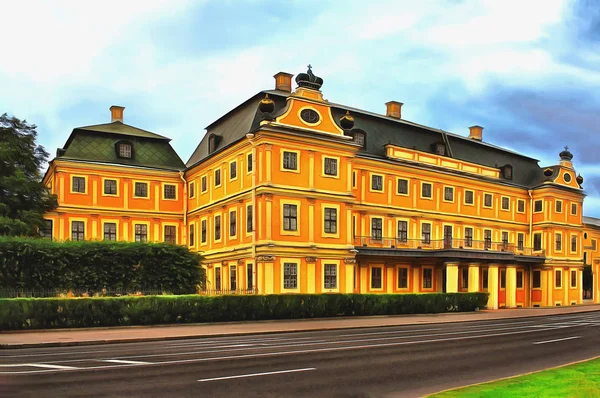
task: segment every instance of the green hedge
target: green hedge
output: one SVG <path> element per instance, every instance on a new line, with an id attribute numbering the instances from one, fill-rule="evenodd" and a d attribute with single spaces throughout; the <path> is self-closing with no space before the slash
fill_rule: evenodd
<path id="1" fill-rule="evenodd" d="M 103 289 L 129 291 L 144 289 L 160 289 L 173 293 L 195 293 L 197 285 L 204 286 L 204 271 L 200 266 L 200 257 L 184 247 L 161 243 L 152 244 L 143 243 L 89 241 L 57 243 L 40 239 L 10 238 L 0 238 L 0 289 L 33 290 L 87 290 L 91 292 L 97 292 Z"/>
<path id="2" fill-rule="evenodd" d="M 426 294 L 371 295 L 353 294 L 320 294 L 233 296 L 201 296 L 197 295 L 88 298 L 34 298 L 0 299 L 0 330 L 14 329 L 67 328 L 103 326 L 143 325 L 210 322 L 350 316 L 385 315 L 426 313 L 438 313 L 454 311 L 473 311 L 479 308 L 484 308 L 487 302 L 487 293 L 434 293 Z"/>

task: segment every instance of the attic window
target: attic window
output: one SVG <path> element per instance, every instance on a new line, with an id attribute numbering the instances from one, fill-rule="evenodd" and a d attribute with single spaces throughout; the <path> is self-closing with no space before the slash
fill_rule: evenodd
<path id="1" fill-rule="evenodd" d="M 209 147 L 208 149 L 209 153 L 213 153 L 216 149 L 218 142 L 217 136 L 214 135 L 214 134 L 209 137 Z"/>
<path id="2" fill-rule="evenodd" d="M 366 146 L 366 134 L 364 131 L 359 130 L 351 132 L 351 134 L 355 143 L 360 145 L 363 148 L 367 147 Z"/>
<path id="3" fill-rule="evenodd" d="M 510 165 L 506 165 L 501 168 L 502 177 L 508 180 L 512 180 L 513 178 L 513 167 Z"/>
<path id="4" fill-rule="evenodd" d="M 433 144 L 433 152 L 436 154 L 441 156 L 445 156 L 446 154 L 446 148 L 444 144 L 442 143 L 435 143 L 437 144 Z"/>
<path id="5" fill-rule="evenodd" d="M 127 141 L 120 141 L 116 143 L 116 153 L 118 158 L 128 159 L 132 159 L 133 157 L 133 145 L 131 142 Z"/>

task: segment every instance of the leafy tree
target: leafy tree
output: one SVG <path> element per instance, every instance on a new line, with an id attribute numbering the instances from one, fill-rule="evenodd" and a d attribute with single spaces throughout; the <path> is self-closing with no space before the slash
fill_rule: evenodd
<path id="1" fill-rule="evenodd" d="M 56 197 L 48 192 L 42 183 L 42 175 L 40 170 L 48 158 L 48 154 L 42 146 L 36 144 L 37 133 L 36 126 L 20 120 L 15 117 L 9 117 L 6 113 L 0 116 L 0 235 L 18 236 L 23 235 L 33 236 L 38 234 L 38 229 L 44 225 L 43 214 L 56 208 L 57 204 Z"/>

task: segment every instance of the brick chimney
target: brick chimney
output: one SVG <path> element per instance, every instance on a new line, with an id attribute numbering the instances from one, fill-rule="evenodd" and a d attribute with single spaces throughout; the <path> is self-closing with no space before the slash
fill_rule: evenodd
<path id="1" fill-rule="evenodd" d="M 291 81 L 292 81 L 293 74 L 291 74 L 283 72 L 280 72 L 275 75 L 274 74 L 275 82 L 275 89 L 278 90 L 282 91 L 291 92 L 292 85 Z"/>
<path id="2" fill-rule="evenodd" d="M 386 116 L 389 117 L 397 119 L 401 119 L 401 108 L 403 104 L 403 103 L 395 101 L 390 101 L 385 104 L 386 106 Z"/>
<path id="3" fill-rule="evenodd" d="M 118 122 L 116 121 L 123 123 L 123 114 L 125 107 L 114 105 L 110 107 L 111 115 L 111 122 Z"/>
<path id="4" fill-rule="evenodd" d="M 482 135 L 483 127 L 476 125 L 469 127 L 470 132 L 469 137 L 471 139 L 482 141 Z"/>

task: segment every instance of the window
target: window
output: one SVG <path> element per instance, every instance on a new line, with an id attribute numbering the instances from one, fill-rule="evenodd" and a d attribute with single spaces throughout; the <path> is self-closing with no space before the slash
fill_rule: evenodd
<path id="1" fill-rule="evenodd" d="M 501 169 L 503 176 L 505 179 L 512 180 L 513 176 L 513 167 L 510 165 L 506 165 L 501 168 Z"/>
<path id="2" fill-rule="evenodd" d="M 164 226 L 164 241 L 167 243 L 172 244 L 176 244 L 176 226 Z"/>
<path id="3" fill-rule="evenodd" d="M 571 270 L 570 275 L 571 273 L 571 288 L 576 288 L 577 286 L 577 271 L 575 270 Z"/>
<path id="4" fill-rule="evenodd" d="M 502 197 L 501 202 L 501 209 L 504 210 L 510 210 L 510 198 L 508 197 Z"/>
<path id="5" fill-rule="evenodd" d="M 371 289 L 381 289 L 382 287 L 382 268 L 380 267 L 372 267 L 371 270 Z"/>
<path id="6" fill-rule="evenodd" d="M 400 242 L 407 242 L 408 240 L 408 222 L 406 221 L 398 221 L 397 224 L 397 240 Z"/>
<path id="7" fill-rule="evenodd" d="M 148 185 L 147 183 L 139 182 L 135 182 L 134 189 L 134 196 L 139 197 L 148 197 Z"/>
<path id="8" fill-rule="evenodd" d="M 86 192 L 86 188 L 85 184 L 86 180 L 84 177 L 72 177 L 72 192 L 80 193 L 84 193 Z"/>
<path id="9" fill-rule="evenodd" d="M 229 214 L 229 218 L 230 224 L 229 222 L 230 229 L 229 233 L 230 237 L 235 237 L 237 234 L 237 212 L 232 210 Z"/>
<path id="10" fill-rule="evenodd" d="M 532 287 L 535 288 L 541 288 L 541 271 L 539 270 L 533 270 L 532 279 Z"/>
<path id="11" fill-rule="evenodd" d="M 298 170 L 297 157 L 297 153 L 295 152 L 284 151 L 283 154 L 283 169 L 288 170 Z"/>
<path id="12" fill-rule="evenodd" d="M 201 179 L 201 192 L 203 193 L 207 191 L 207 176 L 202 176 Z"/>
<path id="13" fill-rule="evenodd" d="M 297 276 L 297 263 L 284 263 L 284 289 L 296 289 L 298 285 Z"/>
<path id="14" fill-rule="evenodd" d="M 53 228 L 53 221 L 51 220 L 44 220 L 43 224 L 42 225 L 39 230 L 39 236 L 43 238 L 48 240 L 52 240 Z"/>
<path id="15" fill-rule="evenodd" d="M 572 203 L 571 206 L 571 215 L 577 215 L 577 205 L 576 203 Z"/>
<path id="16" fill-rule="evenodd" d="M 74 241 L 81 241 L 85 239 L 85 223 L 82 221 L 72 221 L 71 226 L 71 240 Z"/>
<path id="17" fill-rule="evenodd" d="M 104 229 L 103 233 L 104 237 L 103 236 L 104 240 L 109 241 L 116 241 L 116 236 L 117 228 L 116 223 L 105 223 L 104 225 Z"/>
<path id="18" fill-rule="evenodd" d="M 357 184 L 357 173 L 358 172 L 354 171 L 352 173 L 352 187 L 355 188 L 356 188 Z"/>
<path id="19" fill-rule="evenodd" d="M 469 278 L 468 277 L 469 275 L 468 270 L 469 272 L 468 268 L 462 268 L 461 277 L 461 285 L 463 289 L 468 289 Z"/>
<path id="20" fill-rule="evenodd" d="M 505 289 L 506 287 L 506 270 L 504 269 L 500 271 L 500 287 L 501 289 Z"/>
<path id="21" fill-rule="evenodd" d="M 207 220 L 205 219 L 201 221 L 201 243 L 206 243 L 207 241 Z"/>
<path id="22" fill-rule="evenodd" d="M 489 268 L 488 270 L 487 268 L 482 270 L 482 288 L 484 289 L 488 289 L 489 283 Z"/>
<path id="23" fill-rule="evenodd" d="M 337 288 L 337 265 L 335 264 L 325 264 L 324 267 L 324 288 L 327 289 L 333 289 Z"/>
<path id="24" fill-rule="evenodd" d="M 491 248 L 492 240 L 492 231 L 490 230 L 484 230 L 484 247 L 485 249 L 489 249 Z"/>
<path id="25" fill-rule="evenodd" d="M 384 221 L 380 218 L 372 218 L 372 223 L 371 236 L 373 240 L 382 240 L 383 236 L 382 235 L 382 221 Z"/>
<path id="26" fill-rule="evenodd" d="M 522 289 L 523 287 L 523 271 L 521 270 L 517 270 L 516 275 L 516 288 L 518 289 Z"/>
<path id="27" fill-rule="evenodd" d="M 422 230 L 422 243 L 425 244 L 430 244 L 431 242 L 431 224 L 422 224 L 421 228 Z"/>
<path id="28" fill-rule="evenodd" d="M 219 267 L 215 268 L 215 290 L 221 290 L 221 269 L 222 268 Z"/>
<path id="29" fill-rule="evenodd" d="M 572 252 L 576 252 L 577 250 L 577 236 L 571 236 L 571 250 Z"/>
<path id="30" fill-rule="evenodd" d="M 465 243 L 464 241 L 465 247 L 472 247 L 473 243 L 473 228 L 469 227 L 466 227 L 465 230 Z"/>
<path id="31" fill-rule="evenodd" d="M 337 233 L 337 209 L 333 208 L 325 208 L 324 211 L 324 232 L 327 233 L 333 234 Z"/>
<path id="32" fill-rule="evenodd" d="M 493 198 L 492 194 L 490 194 L 486 193 L 485 195 L 484 193 L 484 207 L 492 207 L 493 205 Z"/>
<path id="33" fill-rule="evenodd" d="M 454 201 L 454 188 L 452 187 L 445 187 L 444 190 L 444 200 L 447 201 Z"/>
<path id="34" fill-rule="evenodd" d="M 432 184 L 430 183 L 422 183 L 421 188 L 421 196 L 424 198 L 432 198 Z"/>
<path id="35" fill-rule="evenodd" d="M 591 244 L 591 249 L 595 251 L 596 249 L 597 251 L 597 241 L 596 239 L 592 239 Z"/>
<path id="36" fill-rule="evenodd" d="M 474 192 L 469 190 L 465 190 L 465 204 L 469 204 L 470 205 L 474 204 Z"/>
<path id="37" fill-rule="evenodd" d="M 217 138 L 215 135 L 211 135 L 209 138 L 209 146 L 208 150 L 210 154 L 216 150 L 217 142 Z"/>
<path id="38" fill-rule="evenodd" d="M 502 231 L 501 235 L 502 237 L 502 241 L 504 250 L 506 250 L 508 246 L 509 240 L 509 233 L 506 231 Z"/>
<path id="39" fill-rule="evenodd" d="M 194 246 L 195 244 L 195 225 L 193 224 L 191 224 L 189 228 L 189 244 L 190 246 Z"/>
<path id="40" fill-rule="evenodd" d="M 555 203 L 555 212 L 558 213 L 562 213 L 562 201 L 560 200 L 556 200 Z"/>
<path id="41" fill-rule="evenodd" d="M 297 206 L 292 204 L 283 204 L 283 229 L 286 231 L 297 231 Z"/>
<path id="42" fill-rule="evenodd" d="M 522 213 L 526 212 L 525 211 L 525 201 L 520 199 L 517 202 L 517 212 Z"/>
<path id="43" fill-rule="evenodd" d="M 408 287 L 408 268 L 398 268 L 398 274 L 397 285 L 398 289 L 407 289 Z"/>
<path id="44" fill-rule="evenodd" d="M 536 200 L 534 203 L 534 212 L 542 212 L 543 210 L 543 201 L 541 200 Z"/>
<path id="45" fill-rule="evenodd" d="M 404 179 L 397 179 L 397 193 L 401 195 L 407 195 L 408 193 L 408 180 Z"/>
<path id="46" fill-rule="evenodd" d="M 230 163 L 230 180 L 237 178 L 237 161 L 234 161 Z"/>
<path id="47" fill-rule="evenodd" d="M 337 176 L 338 174 L 338 168 L 337 159 L 333 158 L 329 158 L 325 157 L 324 160 L 324 174 L 328 176 Z"/>
<path id="48" fill-rule="evenodd" d="M 195 184 L 194 182 L 190 182 L 189 185 L 189 196 L 190 198 L 194 198 L 195 196 Z"/>
<path id="49" fill-rule="evenodd" d="M 249 153 L 247 156 L 247 172 L 249 173 L 253 171 L 253 157 L 252 153 Z"/>
<path id="50" fill-rule="evenodd" d="M 441 143 L 436 143 L 438 144 L 434 144 L 434 153 L 438 155 L 443 156 L 446 154 L 446 149 L 445 145 Z"/>
<path id="51" fill-rule="evenodd" d="M 247 288 L 248 290 L 252 290 L 253 288 L 253 264 L 249 263 L 247 265 L 246 277 L 247 275 Z"/>
<path id="52" fill-rule="evenodd" d="M 533 250 L 537 251 L 542 250 L 542 234 L 540 233 L 535 233 L 534 236 L 534 246 Z"/>
<path id="53" fill-rule="evenodd" d="M 424 268 L 422 272 L 422 285 L 423 289 L 431 289 L 432 287 L 433 269 L 429 268 Z"/>
<path id="54" fill-rule="evenodd" d="M 383 177 L 380 175 L 372 175 L 371 178 L 371 189 L 374 191 L 382 191 L 383 189 Z"/>
<path id="55" fill-rule="evenodd" d="M 176 186 L 171 184 L 165 184 L 163 188 L 163 193 L 164 199 L 176 199 Z"/>
<path id="56" fill-rule="evenodd" d="M 117 193 L 117 180 L 107 179 L 105 180 L 104 181 L 104 187 L 103 187 L 105 196 L 106 195 L 116 195 Z"/>
<path id="57" fill-rule="evenodd" d="M 353 132 L 352 134 L 354 142 L 364 148 L 366 147 L 366 135 L 364 132 L 356 131 L 358 132 Z"/>
<path id="58" fill-rule="evenodd" d="M 221 169 L 216 169 L 214 173 L 214 183 L 215 187 L 217 187 L 221 185 Z"/>
<path id="59" fill-rule="evenodd" d="M 247 206 L 246 223 L 246 232 L 248 233 L 253 231 L 253 207 L 254 206 L 251 205 Z"/>
<path id="60" fill-rule="evenodd" d="M 215 216 L 214 220 L 215 224 L 214 229 L 215 227 L 214 237 L 216 241 L 220 240 L 221 238 L 221 216 L 219 215 L 220 216 Z"/>
<path id="61" fill-rule="evenodd" d="M 237 280 L 236 276 L 237 272 L 237 267 L 235 266 L 231 266 L 230 269 L 230 289 L 231 291 L 235 291 L 237 288 Z"/>
<path id="62" fill-rule="evenodd" d="M 146 242 L 147 240 L 147 225 L 145 224 L 135 224 L 135 241 L 138 242 Z"/>
<path id="63" fill-rule="evenodd" d="M 128 143 L 120 143 L 118 147 L 119 153 L 119 157 L 122 158 L 132 158 L 132 144 Z"/>
<path id="64" fill-rule="evenodd" d="M 561 251 L 562 249 L 562 234 L 558 233 L 556 233 L 555 236 L 555 251 Z"/>
<path id="65" fill-rule="evenodd" d="M 562 270 L 556 269 L 555 272 L 555 288 L 562 288 Z"/>

